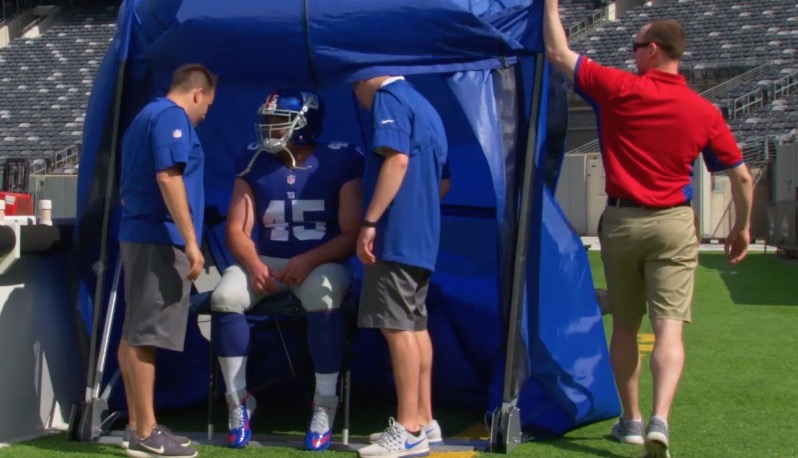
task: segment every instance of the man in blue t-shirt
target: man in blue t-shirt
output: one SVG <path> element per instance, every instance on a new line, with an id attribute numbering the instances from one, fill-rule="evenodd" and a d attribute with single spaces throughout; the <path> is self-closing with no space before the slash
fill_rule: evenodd
<path id="1" fill-rule="evenodd" d="M 155 348 L 182 351 L 186 334 L 191 282 L 198 277 L 205 262 L 199 246 L 204 209 L 204 159 L 202 147 L 194 128 L 206 115 L 215 97 L 216 78 L 203 65 L 187 64 L 175 70 L 167 96 L 150 101 L 133 120 L 122 137 L 120 193 L 122 208 L 119 230 L 120 257 L 124 271 L 125 315 L 118 355 L 130 417 L 121 443 L 130 456 L 197 456 L 187 438 L 174 435 L 156 423 L 153 404 Z"/>
<path id="2" fill-rule="evenodd" d="M 247 390 L 246 367 L 250 335 L 245 313 L 263 297 L 279 291 L 289 291 L 298 298 L 307 312 L 308 346 L 315 369 L 315 393 L 311 417 L 305 438 L 305 448 L 316 451 L 327 449 L 333 440 L 331 434 L 338 403 L 336 389 L 345 343 L 345 322 L 340 306 L 352 283 L 352 271 L 344 264 L 355 252 L 355 243 L 360 227 L 361 201 L 361 179 L 364 161 L 362 153 L 352 145 L 338 142 L 320 143 L 316 141 L 322 128 L 323 108 L 316 94 L 283 90 L 271 93 L 258 110 L 256 125 L 258 141 L 243 149 L 240 154 L 227 221 L 227 244 L 237 262 L 224 271 L 222 278 L 212 294 L 211 305 L 220 365 L 226 384 L 229 416 L 228 445 L 237 448 L 245 446 L 251 437 L 250 418 L 257 404 Z"/>
<path id="3" fill-rule="evenodd" d="M 360 457 L 422 455 L 429 453 L 429 443 L 441 442 L 440 428 L 429 412 L 431 384 L 432 347 L 427 328 L 426 295 L 438 254 L 440 231 L 440 196 L 445 192 L 440 185 L 444 167 L 447 162 L 447 140 L 441 118 L 429 102 L 401 77 L 381 76 L 353 83 L 353 90 L 361 105 L 372 112 L 373 136 L 366 162 L 363 184 L 365 214 L 357 244 L 357 255 L 365 265 L 359 312 L 359 326 L 380 329 L 385 337 L 390 351 L 398 401 L 396 422 L 392 418 L 386 430 L 369 438 L 375 443 L 359 450 Z"/>

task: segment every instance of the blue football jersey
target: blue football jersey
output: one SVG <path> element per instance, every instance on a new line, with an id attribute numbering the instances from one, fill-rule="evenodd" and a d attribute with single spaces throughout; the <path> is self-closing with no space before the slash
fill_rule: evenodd
<path id="1" fill-rule="evenodd" d="M 260 255 L 282 258 L 290 258 L 320 246 L 341 233 L 338 219 L 340 190 L 344 184 L 352 180 L 361 178 L 364 166 L 364 155 L 353 145 L 339 142 L 317 143 L 314 152 L 298 169 L 292 170 L 284 164 L 280 157 L 258 149 L 258 145 L 253 143 L 244 149 L 237 158 L 237 176 L 245 181 L 252 189 L 256 214 L 257 248 Z"/>

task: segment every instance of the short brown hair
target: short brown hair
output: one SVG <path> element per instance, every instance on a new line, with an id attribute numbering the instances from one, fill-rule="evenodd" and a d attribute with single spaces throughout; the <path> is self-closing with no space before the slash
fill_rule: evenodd
<path id="1" fill-rule="evenodd" d="M 648 23 L 648 27 L 643 37 L 645 41 L 657 44 L 668 57 L 673 60 L 679 60 L 685 51 L 686 45 L 686 38 L 684 30 L 678 21 L 671 19 L 665 20 L 655 20 Z"/>
<path id="2" fill-rule="evenodd" d="M 217 77 L 213 74 L 204 66 L 200 64 L 184 64 L 174 71 L 170 90 L 179 90 L 188 91 L 194 88 L 200 87 L 205 90 L 214 90 L 216 85 Z"/>

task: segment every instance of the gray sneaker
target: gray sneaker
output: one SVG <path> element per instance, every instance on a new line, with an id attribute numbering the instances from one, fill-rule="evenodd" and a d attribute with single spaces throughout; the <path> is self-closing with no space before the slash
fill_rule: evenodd
<path id="1" fill-rule="evenodd" d="M 611 430 L 611 436 L 615 439 L 623 443 L 642 445 L 644 444 L 644 440 L 642 434 L 643 425 L 641 420 L 624 420 L 620 417 L 613 426 Z"/>
<path id="2" fill-rule="evenodd" d="M 132 439 L 133 435 L 135 433 L 130 426 L 131 425 L 126 425 L 124 429 L 123 438 L 120 445 L 122 449 L 123 449 L 127 450 Z"/>
<path id="3" fill-rule="evenodd" d="M 135 434 L 131 434 L 131 438 L 128 449 L 126 451 L 127 456 L 134 458 L 167 457 L 179 457 L 192 458 L 197 456 L 197 451 L 190 447 L 184 446 L 177 442 L 160 426 L 156 425 L 148 438 L 142 440 Z"/>
<path id="4" fill-rule="evenodd" d="M 649 421 L 646 431 L 645 444 L 645 451 L 642 457 L 651 458 L 670 458 L 669 447 L 669 433 L 667 424 L 658 417 L 652 417 Z"/>
<path id="5" fill-rule="evenodd" d="M 136 432 L 129 426 L 131 425 L 126 425 L 124 431 L 123 438 L 120 445 L 122 449 L 128 449 L 133 437 L 137 437 Z M 161 430 L 168 436 L 178 443 L 184 446 L 189 446 L 191 443 L 190 439 L 186 437 L 173 434 L 169 429 L 163 426 L 160 426 Z"/>

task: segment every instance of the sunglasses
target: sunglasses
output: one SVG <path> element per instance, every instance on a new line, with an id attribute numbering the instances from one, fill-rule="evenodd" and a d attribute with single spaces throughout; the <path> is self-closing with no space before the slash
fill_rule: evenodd
<path id="1" fill-rule="evenodd" d="M 633 50 L 633 52 L 636 52 L 638 49 L 646 47 L 652 43 L 652 42 L 648 41 L 650 42 L 633 42 L 632 46 Z"/>

